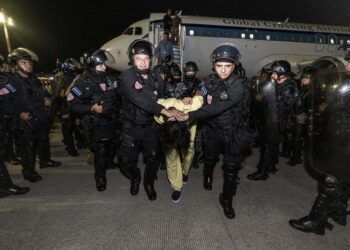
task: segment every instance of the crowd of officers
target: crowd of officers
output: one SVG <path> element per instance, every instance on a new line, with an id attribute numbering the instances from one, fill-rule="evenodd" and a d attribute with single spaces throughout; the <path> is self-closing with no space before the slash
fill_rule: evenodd
<path id="1" fill-rule="evenodd" d="M 8 58 L 13 73 L 1 72 L 1 138 L 11 139 L 9 143 L 1 142 L 1 151 L 5 152 L 7 144 L 19 154 L 15 158 L 23 167 L 22 173 L 25 180 L 38 183 L 42 178 L 35 169 L 35 161 L 38 154 L 40 168 L 60 166 L 50 158 L 49 131 L 55 116 L 58 115 L 62 124 L 62 131 L 67 153 L 72 156 L 80 155 L 77 149 L 88 147 L 93 155 L 94 175 L 97 191 L 105 191 L 107 186 L 106 169 L 118 167 L 123 175 L 130 180 L 130 195 L 137 195 L 141 182 L 149 200 L 156 200 L 155 182 L 159 167 L 167 170 L 167 175 L 173 191 L 171 197 L 173 202 L 179 202 L 183 185 L 188 182 L 191 167 L 196 168 L 203 162 L 203 188 L 212 191 L 214 169 L 222 154 L 223 185 L 219 200 L 226 217 L 231 219 L 236 216 L 231 202 L 236 193 L 242 161 L 249 155 L 250 146 L 260 147 L 260 157 L 256 171 L 246 177 L 253 181 L 266 180 L 277 171 L 277 166 L 280 156 L 289 158 L 288 165 L 293 166 L 303 163 L 302 154 L 309 113 L 310 83 L 317 70 L 312 67 L 305 67 L 299 78 L 292 72 L 289 62 L 282 60 L 275 61 L 262 68 L 259 76 L 248 81 L 240 61 L 241 54 L 234 45 L 225 43 L 217 46 L 211 53 L 213 72 L 207 79 L 201 80 L 196 77 L 198 68 L 195 62 L 188 61 L 182 69 L 170 60 L 152 67 L 153 45 L 145 40 L 136 40 L 129 45 L 128 54 L 131 67 L 118 75 L 110 72 L 107 66 L 115 60 L 107 51 L 99 50 L 85 56 L 82 65 L 71 57 L 60 63 L 55 75 L 55 80 L 51 96 L 33 73 L 33 61 L 39 60 L 33 51 L 22 48 L 15 49 Z M 7 158 L 2 157 L 0 163 L 0 195 L 21 194 L 30 191 L 12 183 L 4 162 Z M 142 175 L 138 160 L 140 151 L 143 155 L 144 170 Z M 84 72 L 79 73 L 83 65 Z"/>

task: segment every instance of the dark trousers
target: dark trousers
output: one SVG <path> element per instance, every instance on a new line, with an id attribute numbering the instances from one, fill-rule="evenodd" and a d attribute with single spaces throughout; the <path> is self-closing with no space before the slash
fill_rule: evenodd
<path id="1" fill-rule="evenodd" d="M 212 176 L 214 168 L 216 164 L 219 159 L 220 154 L 223 153 L 223 175 L 224 177 L 223 192 L 222 192 L 224 200 L 232 200 L 232 196 L 236 194 L 238 174 L 240 167 L 241 162 L 243 159 L 243 155 L 235 155 L 230 153 L 229 146 L 229 138 L 220 131 L 208 126 L 206 132 L 204 142 L 204 164 L 203 173 L 204 177 L 208 176 Z"/>
<path id="2" fill-rule="evenodd" d="M 106 176 L 106 170 L 108 166 L 112 164 L 115 156 L 116 150 L 116 144 L 114 140 L 100 140 L 98 141 L 94 141 L 91 145 L 91 149 L 94 154 L 94 164 L 95 174 L 100 177 L 102 177 Z"/>
<path id="3" fill-rule="evenodd" d="M 157 133 L 157 129 L 151 126 L 142 128 L 132 127 L 123 127 L 121 134 L 121 142 L 120 147 L 117 153 L 119 160 L 123 163 L 121 167 L 121 171 L 127 175 L 129 179 L 136 179 L 141 177 L 136 174 L 140 172 L 137 166 L 139 152 L 142 152 L 145 164 L 146 164 L 144 172 L 144 184 L 153 184 L 159 165 L 159 145 Z M 136 171 L 129 171 L 131 167 L 138 170 Z"/>

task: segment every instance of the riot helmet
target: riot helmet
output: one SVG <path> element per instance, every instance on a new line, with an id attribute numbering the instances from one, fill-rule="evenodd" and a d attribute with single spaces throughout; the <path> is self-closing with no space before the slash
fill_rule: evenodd
<path id="1" fill-rule="evenodd" d="M 166 64 L 167 62 L 167 64 L 172 61 L 172 56 L 171 55 L 167 55 L 164 60 Z"/>
<path id="2" fill-rule="evenodd" d="M 94 68 L 98 65 L 105 64 L 105 66 L 108 62 L 108 59 L 106 54 L 104 50 L 98 49 L 90 55 L 87 59 L 87 64 L 90 68 Z"/>
<path id="3" fill-rule="evenodd" d="M 8 57 L 8 61 L 11 66 L 14 67 L 16 66 L 18 61 L 21 60 L 27 60 L 32 62 L 33 61 L 38 61 L 39 59 L 37 55 L 32 51 L 28 49 L 24 48 L 18 48 L 9 53 Z"/>
<path id="4" fill-rule="evenodd" d="M 317 70 L 315 67 L 311 66 L 305 66 L 307 67 L 303 68 L 301 75 L 300 79 L 301 78 L 310 78 L 314 76 L 316 74 Z"/>
<path id="5" fill-rule="evenodd" d="M 214 63 L 218 61 L 227 61 L 231 62 L 235 64 L 238 64 L 241 56 L 239 51 L 236 46 L 230 43 L 225 43 L 218 45 L 212 52 L 211 57 L 212 63 Z"/>
<path id="6" fill-rule="evenodd" d="M 274 62 L 273 62 L 268 70 L 268 71 L 272 73 L 276 73 L 278 77 L 283 76 L 281 75 L 293 77 L 296 75 L 291 71 L 291 66 L 289 62 L 285 60 L 278 60 Z"/>
<path id="7" fill-rule="evenodd" d="M 66 58 L 63 63 L 60 64 L 60 68 L 66 73 L 71 74 L 76 74 L 77 72 L 81 67 L 80 63 L 73 58 Z"/>
<path id="8" fill-rule="evenodd" d="M 196 63 L 192 61 L 187 61 L 189 62 L 186 62 L 184 67 L 183 70 L 185 72 L 192 71 L 197 72 L 199 70 L 197 65 Z"/>
<path id="9" fill-rule="evenodd" d="M 172 67 L 170 70 L 170 77 L 171 83 L 177 83 L 181 82 L 181 79 L 182 75 L 181 70 L 177 67 Z"/>
<path id="10" fill-rule="evenodd" d="M 187 61 L 183 69 L 184 75 L 185 78 L 188 79 L 192 79 L 196 77 L 196 74 L 198 70 L 198 68 L 195 62 L 191 61 Z"/>
<path id="11" fill-rule="evenodd" d="M 156 65 L 156 67 L 155 65 L 153 69 L 156 73 L 157 71 L 160 75 L 161 74 L 167 75 L 167 70 L 165 66 L 163 65 Z"/>
<path id="12" fill-rule="evenodd" d="M 143 40 L 141 39 L 137 39 L 130 44 L 127 52 L 129 59 L 129 64 L 133 64 L 133 56 L 137 54 L 143 54 L 148 55 L 151 59 L 153 55 L 153 45 L 148 41 Z"/>

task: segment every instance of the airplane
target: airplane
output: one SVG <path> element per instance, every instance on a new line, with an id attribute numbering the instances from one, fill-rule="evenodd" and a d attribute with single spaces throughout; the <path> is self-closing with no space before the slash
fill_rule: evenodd
<path id="1" fill-rule="evenodd" d="M 212 65 L 210 59 L 210 54 L 215 47 L 222 43 L 231 43 L 237 46 L 242 56 L 240 60 L 246 72 L 247 78 L 256 76 L 264 66 L 276 60 L 286 60 L 290 62 L 294 73 L 300 73 L 303 67 L 312 63 L 320 68 L 325 67 L 335 67 L 343 70 L 345 64 L 344 57 L 346 50 L 350 45 L 350 27 L 297 23 L 290 23 L 288 18 L 283 22 L 227 18 L 195 16 L 181 16 L 182 23 L 179 28 L 179 45 L 174 47 L 174 61 L 182 67 L 188 61 L 195 61 L 199 68 L 198 77 L 207 77 L 212 71 Z M 163 29 L 163 19 L 164 13 L 151 13 L 149 17 L 132 24 L 120 35 L 102 45 L 101 49 L 105 49 L 113 55 L 115 62 L 109 65 L 113 69 L 120 71 L 127 69 L 129 60 L 127 53 L 128 47 L 135 39 L 141 39 L 148 40 L 156 47 L 162 39 Z M 154 64 L 158 62 L 154 60 Z"/>

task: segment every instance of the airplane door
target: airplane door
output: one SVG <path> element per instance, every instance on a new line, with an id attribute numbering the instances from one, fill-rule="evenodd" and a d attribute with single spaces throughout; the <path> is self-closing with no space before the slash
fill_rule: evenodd
<path id="1" fill-rule="evenodd" d="M 160 24 L 152 24 L 154 25 L 153 28 L 153 43 L 156 47 L 158 44 L 162 39 L 163 33 L 163 29 Z"/>
<path id="2" fill-rule="evenodd" d="M 324 51 L 325 47 L 326 39 L 324 35 L 325 34 L 317 33 L 316 35 L 316 39 L 315 50 L 319 52 L 320 52 Z"/>
<path id="3" fill-rule="evenodd" d="M 333 53 L 337 51 L 338 45 L 337 47 L 338 41 L 337 36 L 333 34 L 329 34 L 331 35 L 328 35 L 328 43 L 327 48 L 328 52 Z"/>

